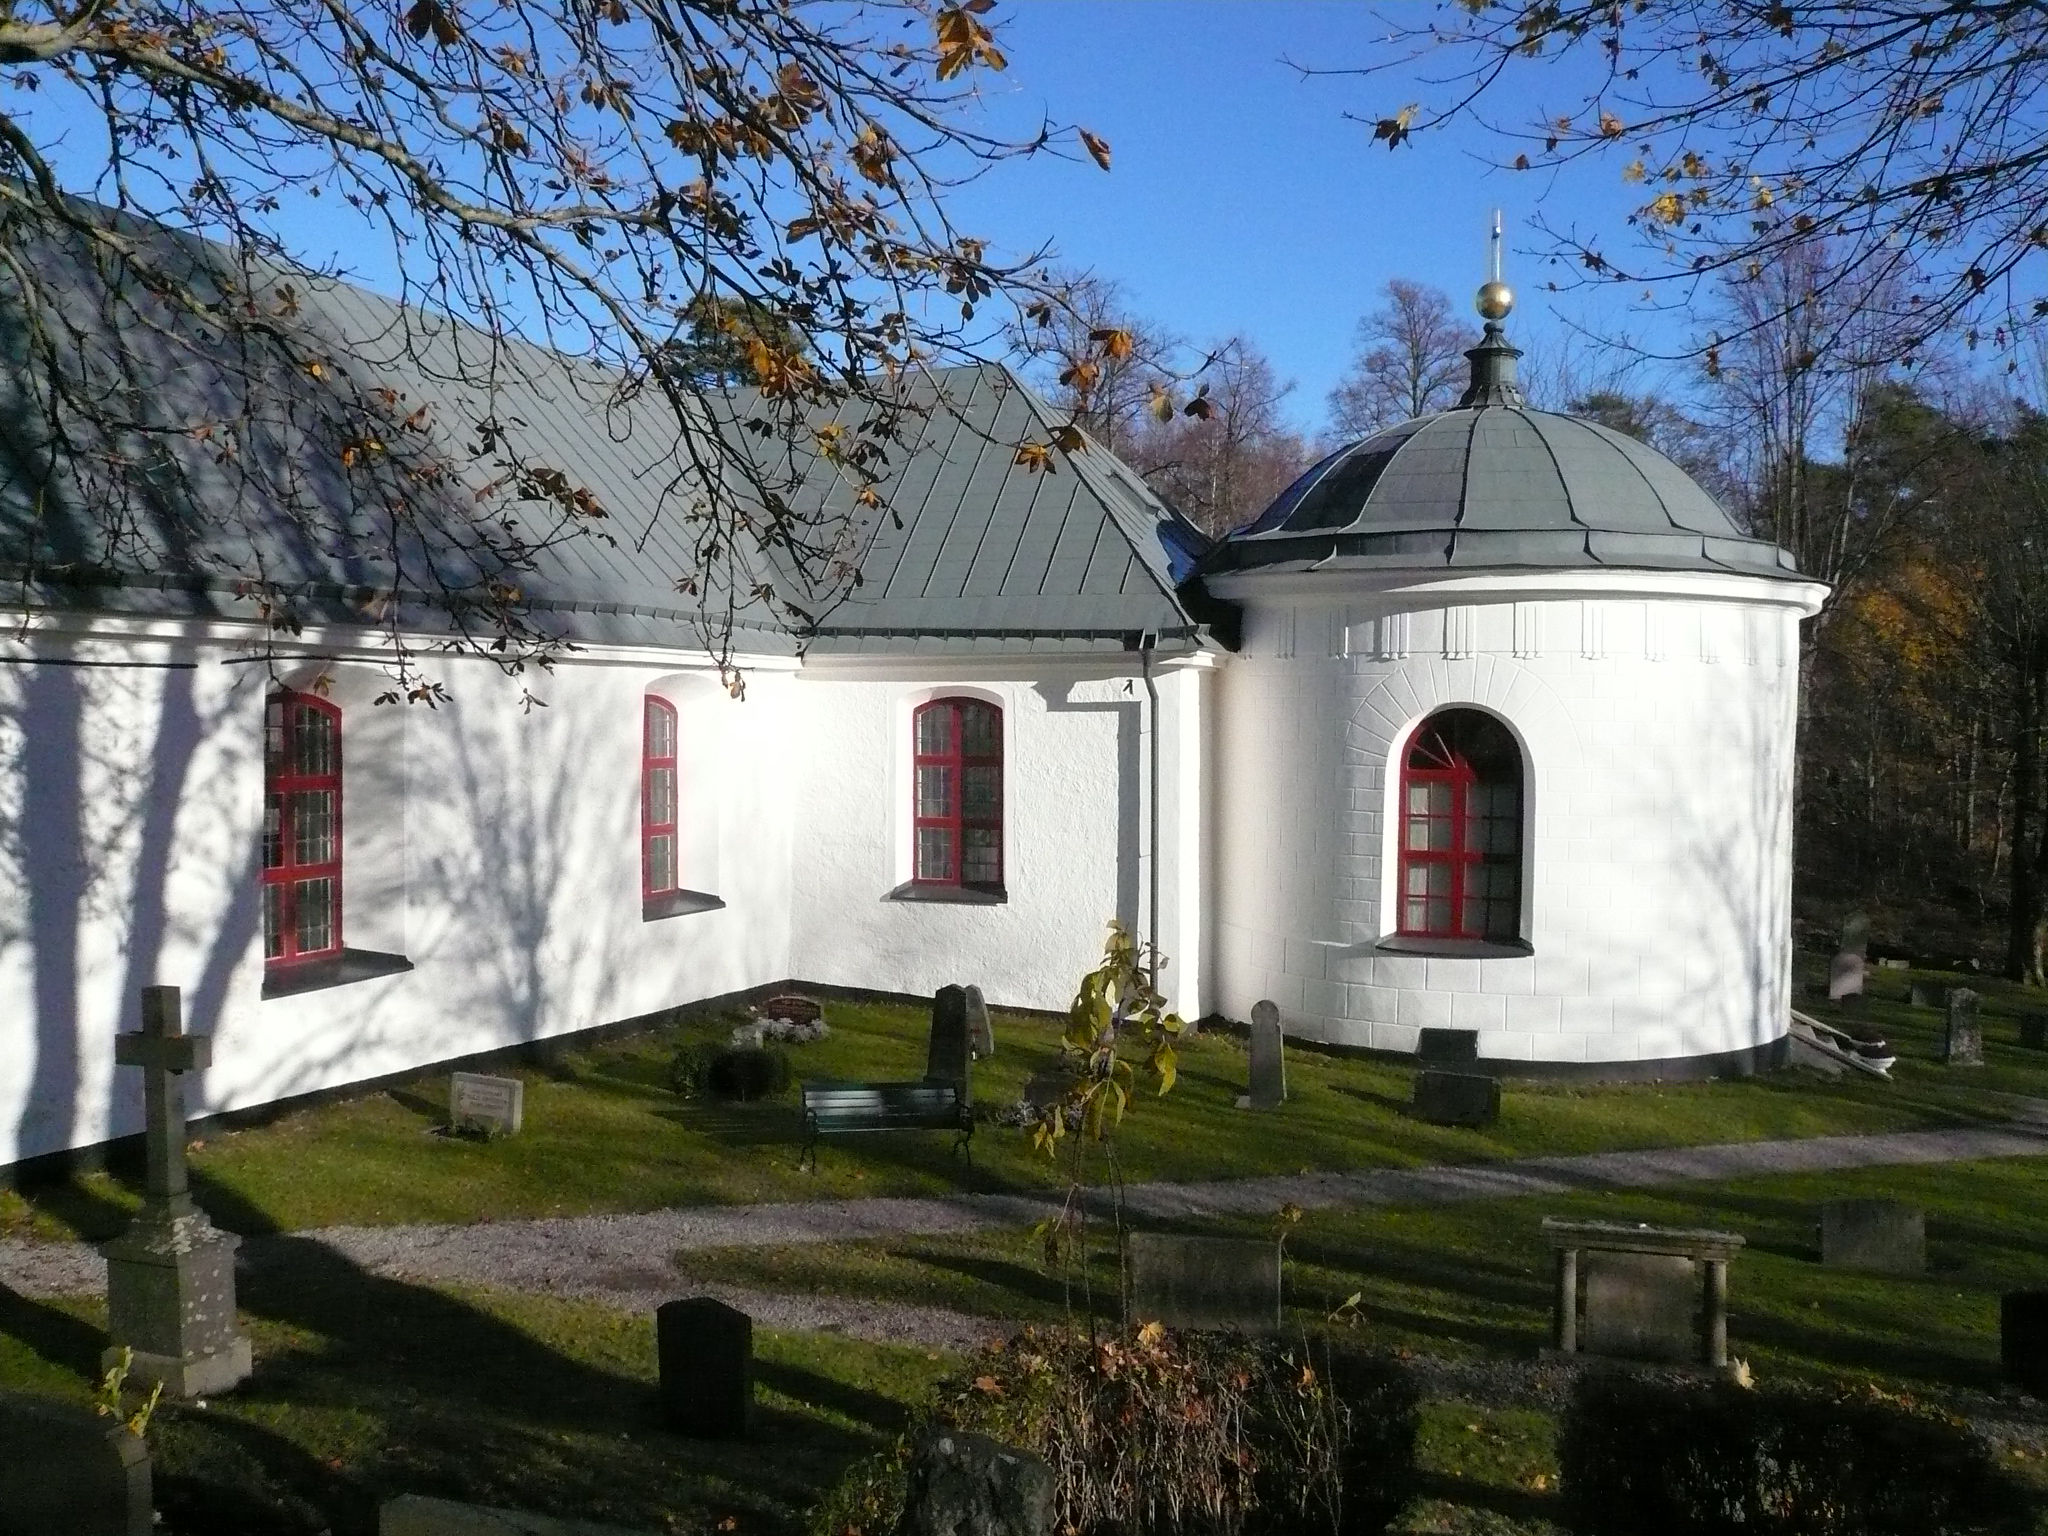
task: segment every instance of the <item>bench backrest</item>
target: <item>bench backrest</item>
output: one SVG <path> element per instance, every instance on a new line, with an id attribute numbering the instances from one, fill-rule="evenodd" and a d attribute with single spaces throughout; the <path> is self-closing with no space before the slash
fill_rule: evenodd
<path id="1" fill-rule="evenodd" d="M 920 1083 L 873 1083 L 865 1084 L 804 1084 L 801 1092 L 804 1114 L 815 1117 L 821 1123 L 864 1121 L 944 1120 L 959 1116 L 963 1101 L 952 1084 Z"/>

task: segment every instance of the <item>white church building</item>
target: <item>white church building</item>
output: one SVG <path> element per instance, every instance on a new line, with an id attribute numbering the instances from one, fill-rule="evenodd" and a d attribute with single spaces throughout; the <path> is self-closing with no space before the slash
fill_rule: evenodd
<path id="1" fill-rule="evenodd" d="M 1528 408 L 1514 382 L 1514 351 L 1493 323 L 1459 407 L 1381 432 L 1314 465 L 1252 526 L 1212 547 L 1099 446 L 1034 472 L 1012 450 L 1058 420 L 999 365 L 941 371 L 923 383 L 940 401 L 886 476 L 857 591 L 801 643 L 770 628 L 739 631 L 745 697 L 731 697 L 667 578 L 688 556 L 656 523 L 641 468 L 653 450 L 619 425 L 603 375 L 536 351 L 523 423 L 605 500 L 615 538 L 544 553 L 522 600 L 572 646 L 546 675 L 514 677 L 472 654 L 428 657 L 448 696 L 433 707 L 386 703 L 388 652 L 362 569 L 326 550 L 298 549 L 278 576 L 315 617 L 294 634 L 272 633 L 245 593 L 188 550 L 130 568 L 62 543 L 20 511 L 23 454 L 11 453 L 0 708 L 0 1166 L 97 1145 L 139 1129 L 139 1093 L 112 1057 L 148 983 L 182 987 L 188 1028 L 214 1037 L 193 1112 L 226 1113 L 789 982 L 908 995 L 975 981 L 995 1005 L 1063 1010 L 1116 915 L 1159 943 L 1165 987 L 1184 1016 L 1241 1019 L 1268 997 L 1295 1039 L 1413 1054 L 1424 1029 L 1470 1030 L 1489 1070 L 1625 1076 L 1751 1071 L 1782 1059 L 1790 999 L 1791 807 L 1799 624 L 1826 596 L 1652 449 L 1597 425 Z M 404 373 L 386 301 L 337 288 L 321 310 L 372 377 Z"/>

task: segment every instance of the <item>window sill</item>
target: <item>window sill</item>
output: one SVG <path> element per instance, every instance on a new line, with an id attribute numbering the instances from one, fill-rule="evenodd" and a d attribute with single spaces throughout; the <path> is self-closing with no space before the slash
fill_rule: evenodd
<path id="1" fill-rule="evenodd" d="M 884 900 L 923 903 L 970 905 L 990 905 L 1007 904 L 1007 890 L 999 886 L 976 886 L 910 881 L 900 885 L 885 895 Z"/>
<path id="2" fill-rule="evenodd" d="M 309 963 L 281 966 L 266 970 L 261 990 L 263 999 L 280 998 L 408 972 L 414 969 L 413 962 L 401 955 L 345 948 L 338 956 Z"/>
<path id="3" fill-rule="evenodd" d="M 706 893 L 681 889 L 655 896 L 643 896 L 642 921 L 653 921 L 690 914 L 722 909 L 727 905 L 720 897 Z"/>
<path id="4" fill-rule="evenodd" d="M 1533 946 L 1526 940 L 1489 940 L 1392 934 L 1380 937 L 1372 947 L 1382 953 L 1464 958 L 1511 958 L 1533 956 Z"/>

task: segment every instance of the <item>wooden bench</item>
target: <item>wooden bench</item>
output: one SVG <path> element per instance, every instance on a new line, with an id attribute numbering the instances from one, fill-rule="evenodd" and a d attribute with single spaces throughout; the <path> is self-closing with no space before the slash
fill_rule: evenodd
<path id="1" fill-rule="evenodd" d="M 938 1080 L 890 1082 L 807 1081 L 801 1084 L 801 1106 L 805 1137 L 798 1167 L 807 1159 L 813 1172 L 817 1167 L 817 1144 L 823 1136 L 858 1132 L 923 1129 L 956 1130 L 954 1153 L 965 1153 L 971 1164 L 971 1140 L 974 1130 L 971 1106 L 958 1083 Z"/>

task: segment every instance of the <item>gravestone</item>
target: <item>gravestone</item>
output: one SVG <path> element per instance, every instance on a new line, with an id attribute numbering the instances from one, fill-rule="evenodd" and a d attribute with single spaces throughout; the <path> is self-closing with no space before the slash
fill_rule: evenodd
<path id="1" fill-rule="evenodd" d="M 1498 1080 L 1488 1075 L 1431 1070 L 1418 1073 L 1414 1084 L 1412 1109 L 1416 1117 L 1432 1125 L 1477 1128 L 1493 1125 L 1498 1118 L 1502 1092 Z"/>
<path id="2" fill-rule="evenodd" d="M 1418 1061 L 1426 1065 L 1439 1066 L 1456 1066 L 1477 1064 L 1478 1056 L 1478 1034 L 1477 1030 L 1425 1027 L 1419 1031 L 1417 1053 Z"/>
<path id="3" fill-rule="evenodd" d="M 108 1265 L 108 1326 L 112 1344 L 102 1357 L 103 1369 L 119 1361 L 124 1348 L 133 1350 L 129 1379 L 144 1385 L 161 1382 L 168 1398 L 189 1398 L 227 1391 L 251 1374 L 251 1343 L 237 1328 L 234 1256 L 240 1239 L 217 1230 L 191 1200 L 185 1154 L 186 1134 L 182 1076 L 210 1063 L 210 1038 L 183 1035 L 179 989 L 157 985 L 142 990 L 143 1031 L 116 1036 L 115 1062 L 144 1069 L 146 1173 L 144 1202 L 124 1233 L 99 1248 Z"/>
<path id="4" fill-rule="evenodd" d="M 1138 1233 L 1129 1238 L 1131 1296 L 1127 1316 L 1133 1322 L 1155 1321 L 1181 1328 L 1234 1328 L 1249 1332 L 1272 1332 L 1281 1326 L 1281 1256 L 1278 1242 L 1253 1240 Z"/>
<path id="5" fill-rule="evenodd" d="M 2023 1048 L 2035 1050 L 2048 1049 L 2048 1015 L 2029 1013 L 2021 1016 L 2019 1020 L 2019 1043 Z"/>
<path id="6" fill-rule="evenodd" d="M 1924 981 L 1913 981 L 1910 985 L 1910 1001 L 1913 1006 L 1941 1009 L 1945 1007 L 1949 989 L 1946 984 Z"/>
<path id="7" fill-rule="evenodd" d="M 523 1080 L 516 1078 L 461 1072 L 451 1074 L 449 1119 L 452 1128 L 480 1127 L 494 1134 L 518 1134 L 523 1124 Z"/>
<path id="8" fill-rule="evenodd" d="M 1923 1273 L 1927 1267 L 1924 1213 L 1921 1208 L 1896 1201 L 1877 1199 L 1842 1199 L 1823 1203 L 1821 1225 L 1821 1253 L 1823 1265 L 1879 1272 L 1910 1274 Z"/>
<path id="9" fill-rule="evenodd" d="M 2036 1397 L 2048 1398 L 2048 1290 L 2007 1293 L 2001 1299 L 2001 1373 L 2004 1380 Z"/>
<path id="10" fill-rule="evenodd" d="M 1982 1066 L 1984 1062 L 1981 1020 L 1979 1016 L 1980 996 L 1971 989 L 1958 987 L 1948 993 L 1943 1056 L 1944 1063 L 1956 1066 Z"/>
<path id="11" fill-rule="evenodd" d="M 378 1536 L 643 1536 L 641 1533 L 606 1524 L 501 1509 L 418 1495 L 403 1495 L 384 1504 L 379 1514 Z"/>
<path id="12" fill-rule="evenodd" d="M 928 1044 L 927 1081 L 952 1083 L 959 1086 L 962 1102 L 967 1102 L 971 1054 L 969 1034 L 967 991 L 959 985 L 948 985 L 939 989 L 934 998 Z"/>
<path id="13" fill-rule="evenodd" d="M 906 1479 L 904 1508 L 897 1536 L 1052 1536 L 1054 1512 L 1055 1478 L 1049 1465 L 1034 1453 L 1001 1444 L 987 1436 L 937 1428 L 926 1431 L 913 1448 Z"/>
<path id="14" fill-rule="evenodd" d="M 0 1391 L 0 1536 L 150 1536 L 153 1520 L 150 1458 L 144 1440 L 88 1408 L 23 1392 Z"/>
<path id="15" fill-rule="evenodd" d="M 996 1052 L 990 1015 L 981 988 L 971 985 L 964 988 L 966 1017 L 970 1053 L 974 1060 L 991 1060 Z"/>
<path id="16" fill-rule="evenodd" d="M 1865 979 L 1865 961 L 1868 944 L 1869 920 L 1866 914 L 1855 911 L 1844 918 L 1839 947 L 1831 962 L 1828 995 L 1831 1002 L 1863 993 Z"/>
<path id="17" fill-rule="evenodd" d="M 1279 1108 L 1286 1099 L 1284 1043 L 1276 1004 L 1267 999 L 1253 1006 L 1249 1034 L 1250 1083 L 1248 1093 L 1239 1097 L 1236 1107 L 1266 1110 Z"/>
<path id="18" fill-rule="evenodd" d="M 1559 1354 L 1591 1354 L 1701 1365 L 1713 1370 L 1727 1369 L 1727 1268 L 1746 1240 L 1733 1233 L 1544 1218 L 1542 1232 L 1556 1254 L 1553 1348 Z"/>
<path id="19" fill-rule="evenodd" d="M 666 1302 L 656 1310 L 661 1417 L 666 1427 L 696 1438 L 723 1438 L 747 1435 L 751 1422 L 753 1391 L 750 1315 L 710 1297 L 694 1297 Z"/>

